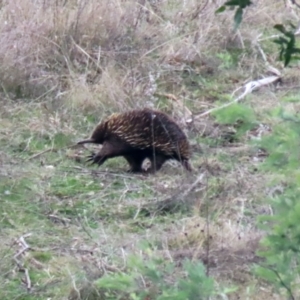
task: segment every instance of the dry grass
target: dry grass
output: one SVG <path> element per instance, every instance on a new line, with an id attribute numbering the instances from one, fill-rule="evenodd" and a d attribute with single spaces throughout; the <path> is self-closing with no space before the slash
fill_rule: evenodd
<path id="1" fill-rule="evenodd" d="M 215 106 L 217 102 L 228 101 L 228 95 L 247 80 L 264 76 L 265 65 L 255 44 L 259 35 L 267 38 L 274 33 L 271 29 L 272 25 L 286 20 L 290 16 L 283 3 L 270 0 L 259 1 L 247 12 L 239 34 L 232 35 L 232 13 L 213 14 L 224 1 L 198 5 L 200 1 L 149 1 L 121 0 L 43 1 L 22 0 L 18 1 L 2 1 L 0 11 L 0 73 L 1 79 L 0 146 L 0 236 L 2 246 L 0 252 L 0 299 L 66 299 L 73 288 L 77 289 L 85 280 L 90 282 L 105 272 L 112 272 L 125 266 L 127 255 L 140 253 L 139 243 L 146 239 L 159 254 L 177 263 L 186 258 L 202 260 L 218 283 L 238 286 L 238 291 L 228 299 L 282 299 L 268 286 L 256 279 L 250 270 L 253 263 L 259 260 L 255 253 L 262 233 L 256 228 L 256 215 L 268 212 L 269 208 L 264 202 L 268 178 L 254 171 L 258 163 L 256 154 L 244 148 L 248 141 L 249 135 L 234 144 L 223 143 L 228 128 L 215 123 L 211 116 L 187 126 L 185 116 L 186 108 L 196 115 Z M 145 106 L 159 108 L 171 114 L 183 126 L 191 141 L 194 151 L 192 162 L 197 172 L 189 176 L 175 164 L 166 164 L 159 174 L 147 177 L 123 173 L 127 166 L 122 159 L 110 160 L 96 172 L 82 164 L 82 159 L 86 154 L 82 149 L 67 149 L 72 144 L 88 134 L 95 124 L 110 113 Z M 257 114 L 259 122 L 269 123 L 266 112 L 291 90 L 274 90 L 267 88 L 246 99 Z M 202 181 L 184 197 L 188 209 L 162 213 L 154 210 L 145 216 L 141 211 L 143 205 L 174 198 L 193 184 L 199 173 L 205 174 Z M 271 64 L 278 67 L 276 47 L 267 39 L 261 43 Z M 292 69 L 286 75 L 289 85 L 297 85 L 299 81 Z M 22 248 L 19 264 L 12 258 Z M 24 236 L 29 248 L 24 247 L 19 238 Z M 25 290 L 30 278 L 30 294 Z M 52 150 L 36 156 L 47 149 Z"/>

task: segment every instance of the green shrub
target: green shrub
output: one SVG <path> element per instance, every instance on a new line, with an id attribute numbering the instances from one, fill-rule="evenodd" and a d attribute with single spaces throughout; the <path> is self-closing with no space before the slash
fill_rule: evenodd
<path id="1" fill-rule="evenodd" d="M 178 271 L 175 263 L 168 262 L 166 259 L 158 258 L 154 258 L 151 253 L 149 258 L 146 260 L 136 256 L 129 257 L 127 271 L 104 275 L 95 282 L 95 286 L 105 294 L 105 299 L 131 299 L 138 300 L 149 299 L 164 300 L 171 299 L 169 300 L 207 299 L 214 295 L 224 295 L 230 291 L 229 289 L 221 292 L 216 289 L 214 280 L 206 275 L 206 271 L 204 265 L 200 262 L 193 262 L 187 259 L 182 262 L 182 270 Z"/>
<path id="2" fill-rule="evenodd" d="M 266 238 L 262 241 L 263 250 L 259 252 L 259 255 L 264 258 L 264 263 L 256 268 L 257 274 L 274 285 L 278 290 L 283 289 L 288 295 L 290 299 L 296 299 L 295 294 L 298 289 L 300 270 L 300 225 L 299 221 L 300 217 L 300 174 L 299 170 L 300 162 L 299 148 L 300 136 L 299 122 L 297 115 L 288 115 L 281 108 L 276 116 L 281 120 L 274 128 L 272 134 L 262 139 L 260 146 L 264 148 L 269 154 L 263 165 L 264 170 L 271 173 L 274 178 L 273 182 L 278 192 L 271 193 L 271 204 L 273 211 L 273 215 L 259 216 L 259 225 L 265 230 L 267 234 Z"/>

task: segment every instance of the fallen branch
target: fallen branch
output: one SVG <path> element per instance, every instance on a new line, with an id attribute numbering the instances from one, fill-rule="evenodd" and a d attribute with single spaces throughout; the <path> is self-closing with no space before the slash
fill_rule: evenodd
<path id="1" fill-rule="evenodd" d="M 238 102 L 244 98 L 247 95 L 251 93 L 255 90 L 265 85 L 267 85 L 275 82 L 281 79 L 280 78 L 279 76 L 270 76 L 268 77 L 260 80 L 252 81 L 237 89 L 232 93 L 234 94 L 239 90 L 243 88 L 244 88 L 244 92 L 239 96 L 237 98 L 230 102 L 215 108 L 213 108 L 201 114 L 196 116 L 195 119 L 201 118 L 212 113 L 213 112 L 220 110 L 233 104 Z"/>

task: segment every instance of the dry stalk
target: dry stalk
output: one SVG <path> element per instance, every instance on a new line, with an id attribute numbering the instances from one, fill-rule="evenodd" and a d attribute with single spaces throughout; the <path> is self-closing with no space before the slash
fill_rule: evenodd
<path id="1" fill-rule="evenodd" d="M 175 103 L 174 106 L 175 107 L 180 109 L 181 111 L 182 112 L 176 111 L 179 117 L 180 116 L 183 118 L 182 123 L 188 124 L 192 122 L 192 113 L 184 103 L 174 95 L 170 93 L 155 93 L 155 95 L 165 97 L 171 100 Z"/>
<path id="2" fill-rule="evenodd" d="M 32 287 L 29 272 L 27 268 L 24 268 L 24 267 L 23 263 L 17 258 L 20 256 L 28 250 L 30 249 L 30 247 L 25 240 L 25 238 L 31 236 L 31 233 L 29 233 L 25 235 L 20 237 L 16 242 L 21 248 L 13 257 L 13 258 L 16 263 L 19 270 L 19 272 L 24 272 L 25 276 L 25 280 L 24 280 L 26 284 L 27 290 L 30 291 Z"/>

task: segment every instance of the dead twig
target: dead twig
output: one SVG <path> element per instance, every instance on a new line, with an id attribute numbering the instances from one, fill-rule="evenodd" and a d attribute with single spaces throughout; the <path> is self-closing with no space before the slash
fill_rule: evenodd
<path id="1" fill-rule="evenodd" d="M 55 148 L 50 148 L 35 154 L 29 157 L 27 160 L 31 160 L 36 158 L 46 153 L 51 152 L 56 152 L 60 150 L 69 149 L 75 149 L 83 146 L 84 145 L 72 144 L 74 145 L 67 146 L 59 149 Z"/>
<path id="2" fill-rule="evenodd" d="M 24 281 L 26 284 L 27 290 L 30 291 L 32 286 L 31 281 L 29 274 L 29 272 L 27 268 L 24 268 L 24 267 L 23 263 L 17 258 L 19 257 L 28 250 L 30 249 L 30 247 L 25 240 L 25 238 L 31 235 L 31 233 L 29 233 L 21 237 L 15 242 L 18 243 L 21 248 L 13 257 L 13 258 L 17 265 L 19 270 L 19 272 L 24 272 L 25 276 L 25 280 Z"/>
<path id="3" fill-rule="evenodd" d="M 38 157 L 44 154 L 49 152 L 53 152 L 57 151 L 57 149 L 49 148 L 51 149 L 47 149 L 43 151 L 33 155 L 28 158 L 28 160 L 30 160 Z"/>
<path id="4" fill-rule="evenodd" d="M 67 218 L 59 217 L 53 214 L 49 214 L 48 217 L 49 219 L 54 221 L 55 222 L 60 222 L 64 224 L 65 225 L 71 222 L 71 220 Z"/>
<path id="5" fill-rule="evenodd" d="M 27 268 L 22 268 L 21 267 L 20 272 L 24 272 L 25 276 L 25 280 L 26 286 L 28 291 L 30 291 L 32 286 L 31 284 L 31 280 L 29 274 L 29 272 Z"/>

